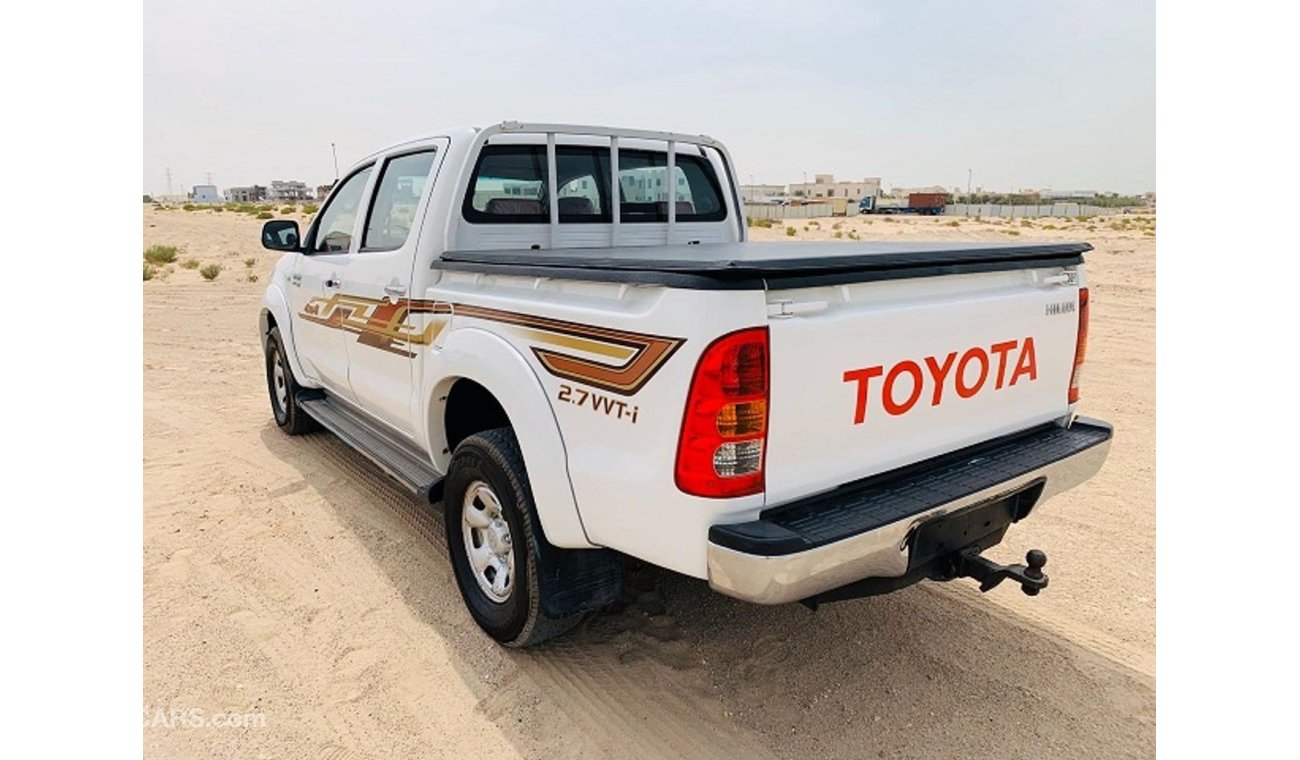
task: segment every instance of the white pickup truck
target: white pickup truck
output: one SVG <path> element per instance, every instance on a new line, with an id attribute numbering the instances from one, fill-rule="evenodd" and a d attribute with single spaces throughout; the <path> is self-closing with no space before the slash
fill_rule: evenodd
<path id="1" fill-rule="evenodd" d="M 1031 550 L 1024 565 L 999 565 L 979 555 L 1049 497 L 1094 475 L 1108 454 L 1111 426 L 1075 416 L 1089 319 L 1082 244 L 749 243 L 732 161 L 722 144 L 706 136 L 568 125 L 507 122 L 489 127 L 450 129 L 373 154 L 347 172 L 304 233 L 289 219 L 266 222 L 262 244 L 284 254 L 265 293 L 259 321 L 271 404 L 277 424 L 291 436 L 322 425 L 423 498 L 442 503 L 454 576 L 473 619 L 499 643 L 522 647 L 556 635 L 620 595 L 624 554 L 703 580 L 723 594 L 762 604 L 822 602 L 883 593 L 923 579 L 975 578 L 985 590 L 1008 578 L 1033 595 L 1046 585 L 1045 554 Z"/>

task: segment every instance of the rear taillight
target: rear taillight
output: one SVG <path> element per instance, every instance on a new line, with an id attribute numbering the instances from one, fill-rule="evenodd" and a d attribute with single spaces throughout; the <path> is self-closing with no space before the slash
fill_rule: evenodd
<path id="1" fill-rule="evenodd" d="M 703 353 L 696 368 L 688 395 L 676 459 L 675 480 L 679 489 L 688 494 L 716 498 L 743 496 L 762 492 L 765 488 L 763 469 L 768 416 L 769 384 L 768 328 L 746 329 L 726 335 L 711 344 Z"/>
<path id="2" fill-rule="evenodd" d="M 1081 373 L 1085 359 L 1089 326 L 1089 292 L 1087 288 L 1080 288 L 1079 293 L 1078 320 L 1078 330 L 1074 364 L 1068 394 L 1068 403 L 1073 404 L 1078 402 Z"/>

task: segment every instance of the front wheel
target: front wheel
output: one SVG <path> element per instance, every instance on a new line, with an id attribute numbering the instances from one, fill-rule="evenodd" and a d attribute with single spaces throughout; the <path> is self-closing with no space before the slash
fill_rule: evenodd
<path id="1" fill-rule="evenodd" d="M 297 435 L 315 430 L 315 421 L 298 406 L 296 395 L 298 388 L 285 355 L 281 336 L 278 327 L 272 327 L 267 337 L 266 346 L 266 373 L 271 406 L 277 425 L 289 435 Z"/>
<path id="2" fill-rule="evenodd" d="M 454 574 L 466 606 L 477 624 L 495 640 L 509 647 L 525 647 L 562 634 L 574 626 L 581 618 L 581 613 L 555 617 L 545 613 L 539 581 L 558 550 L 548 544 L 536 520 L 532 496 L 518 443 L 512 429 L 500 428 L 469 436 L 456 447 L 448 472 L 443 499 L 446 536 Z"/>

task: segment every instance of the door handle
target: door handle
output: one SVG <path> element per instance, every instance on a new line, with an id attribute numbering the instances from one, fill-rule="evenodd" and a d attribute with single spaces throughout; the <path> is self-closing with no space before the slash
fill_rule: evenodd
<path id="1" fill-rule="evenodd" d="M 407 293 L 407 289 L 406 286 L 398 284 L 384 286 L 384 293 L 393 298 L 398 298 L 405 297 Z"/>
<path id="2" fill-rule="evenodd" d="M 331 277 L 325 280 L 324 285 L 327 288 L 336 289 L 341 288 L 342 283 L 335 276 L 331 276 Z"/>

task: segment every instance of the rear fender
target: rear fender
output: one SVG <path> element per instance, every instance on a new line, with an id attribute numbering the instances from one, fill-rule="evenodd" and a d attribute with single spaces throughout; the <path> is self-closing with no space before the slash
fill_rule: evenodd
<path id="1" fill-rule="evenodd" d="M 440 352 L 430 352 L 429 370 L 433 371 L 426 400 L 429 446 L 436 468 L 445 473 L 451 460 L 445 427 L 447 395 L 456 381 L 463 378 L 476 382 L 492 393 L 509 417 L 520 445 L 537 511 L 545 536 L 550 543 L 560 548 L 596 548 L 588 540 L 582 524 L 571 484 L 564 441 L 544 386 L 524 357 L 504 339 L 479 328 L 463 328 L 450 331 Z"/>

